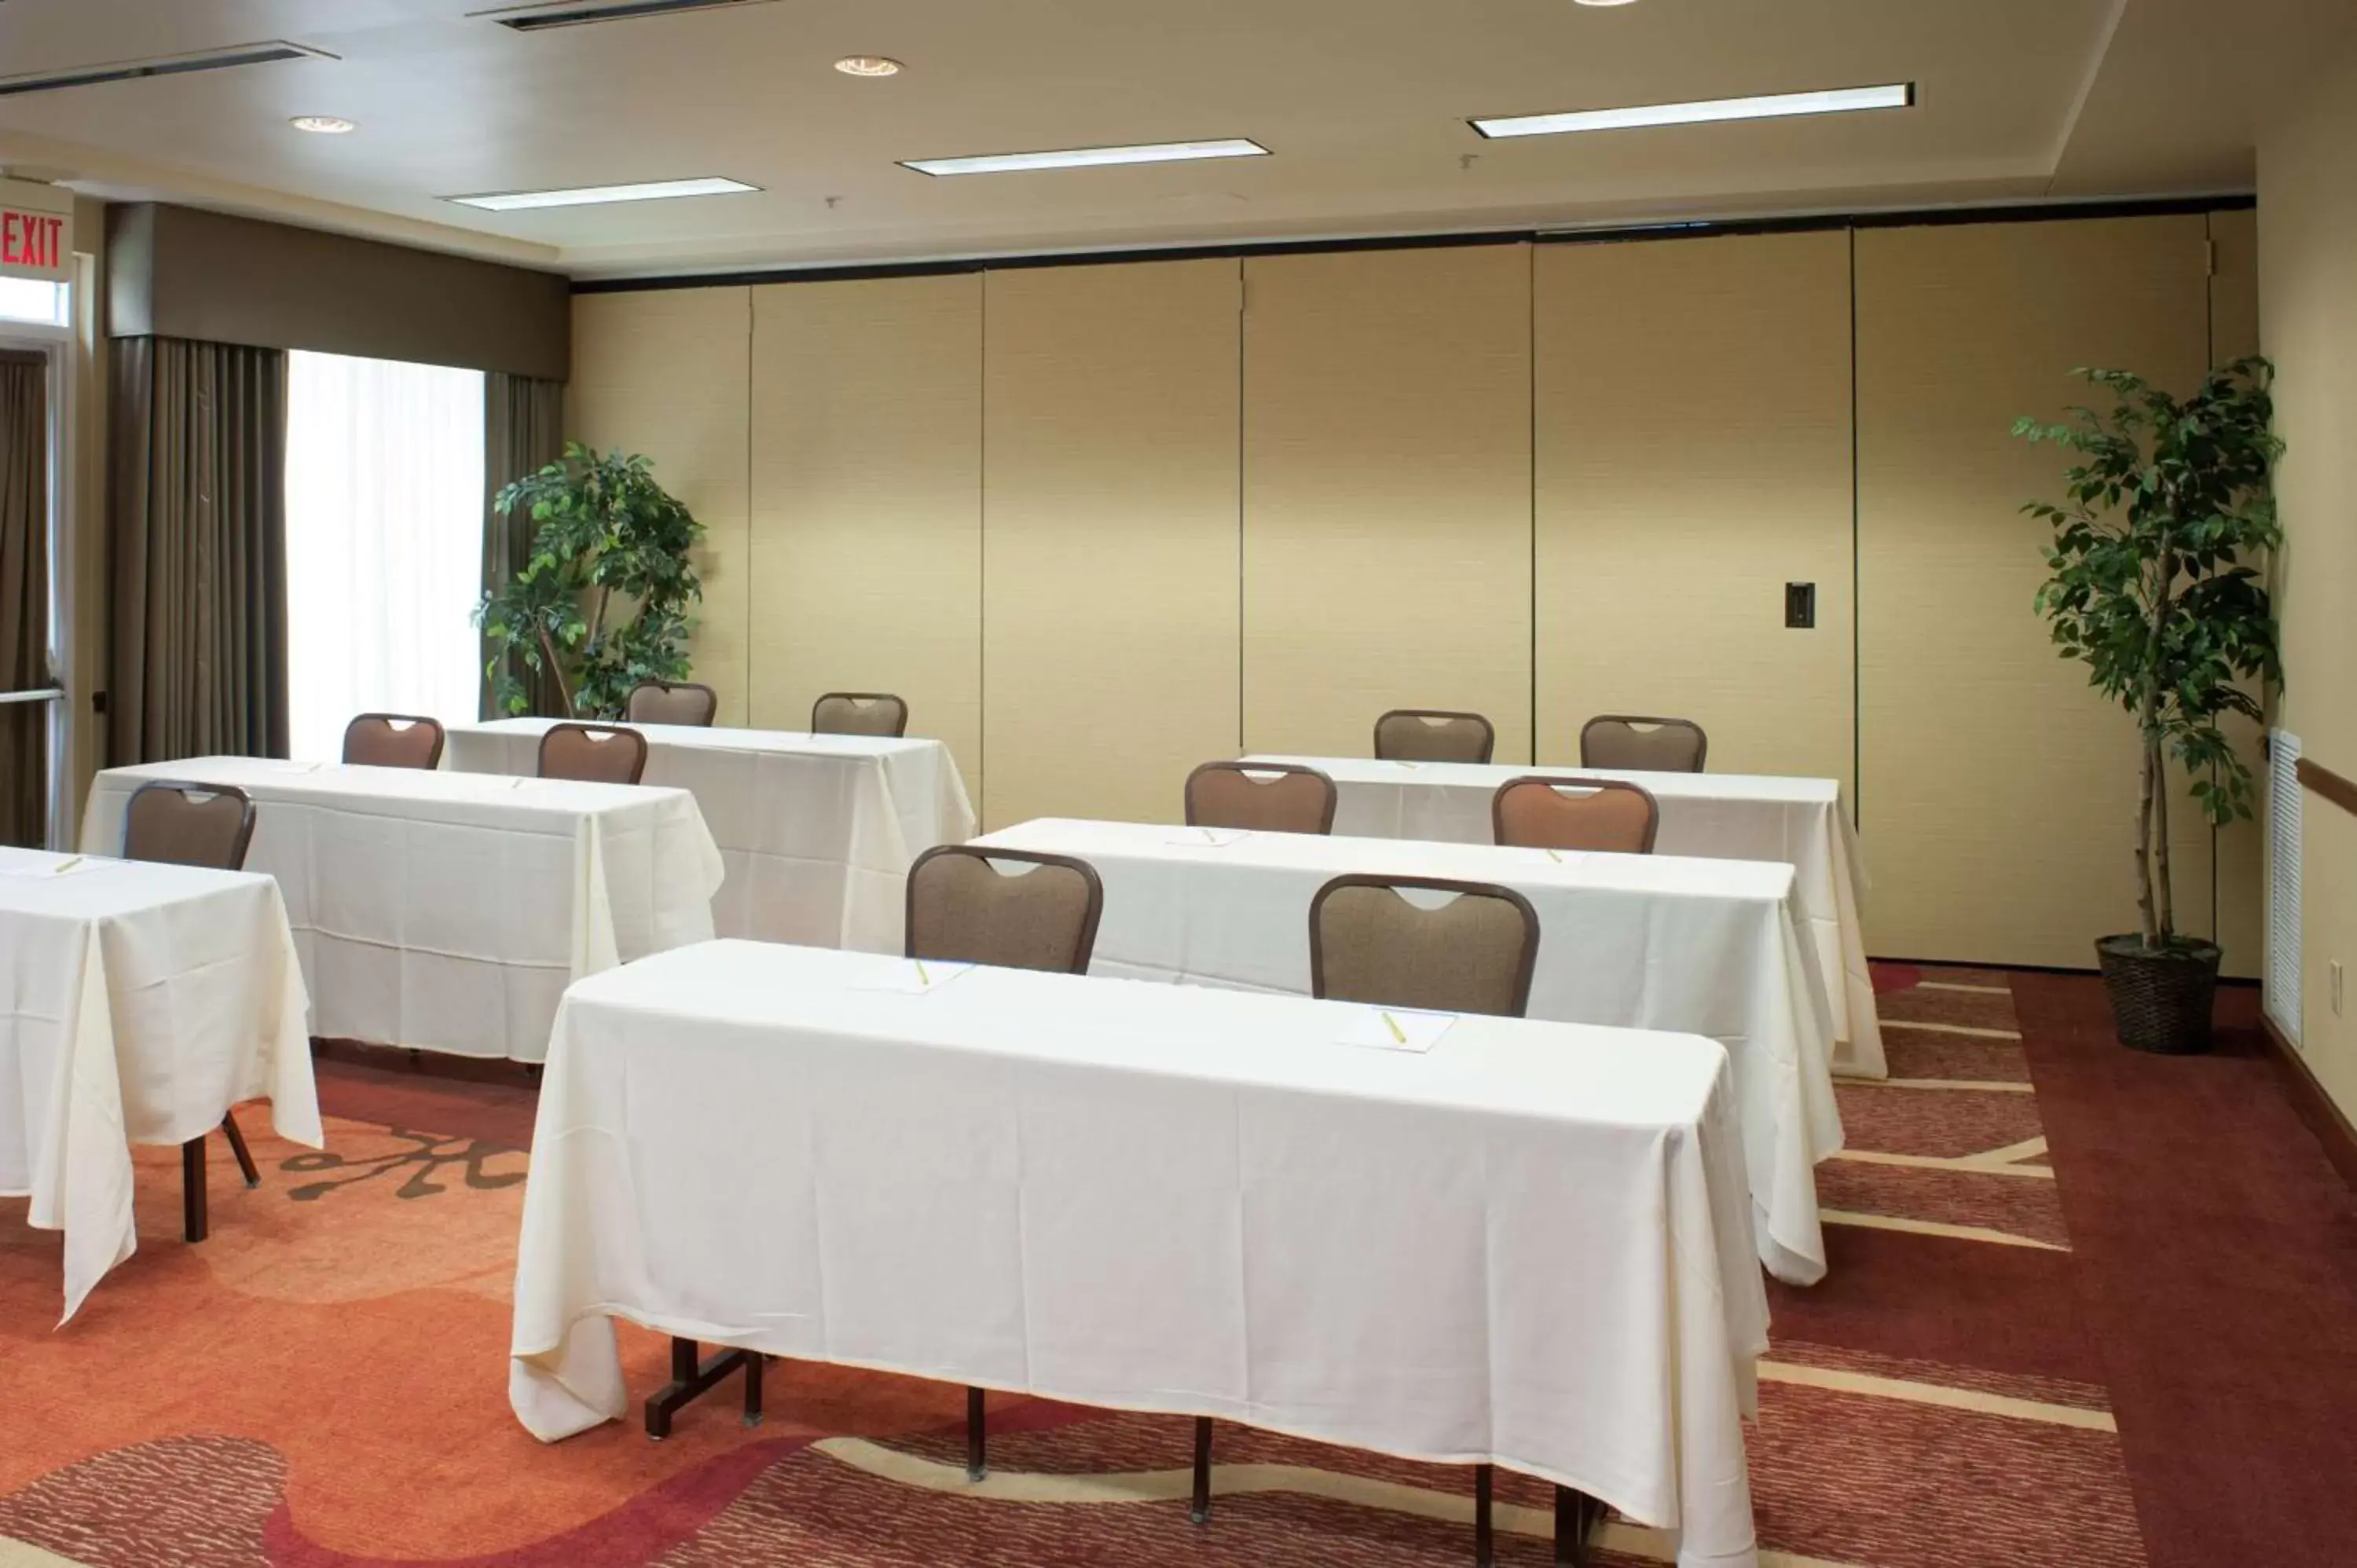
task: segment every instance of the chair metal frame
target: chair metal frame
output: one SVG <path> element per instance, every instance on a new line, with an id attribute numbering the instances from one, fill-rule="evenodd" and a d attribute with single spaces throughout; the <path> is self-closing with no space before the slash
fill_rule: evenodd
<path id="1" fill-rule="evenodd" d="M 899 712 L 898 725 L 889 736 L 874 738 L 905 738 L 909 716 L 909 707 L 905 698 L 892 693 L 854 692 L 828 692 L 821 694 L 813 703 L 812 712 L 812 733 L 852 734 L 856 735 L 868 732 L 823 731 L 818 728 L 818 712 L 827 702 L 840 700 L 856 703 L 888 702 L 897 704 Z"/>
<path id="2" fill-rule="evenodd" d="M 711 727 L 716 718 L 717 693 L 709 684 L 693 682 L 671 682 L 659 679 L 647 679 L 637 682 L 626 698 L 624 718 L 626 723 L 670 723 L 674 721 L 637 718 L 632 712 L 639 692 L 650 690 L 664 693 L 687 691 L 702 693 L 705 703 L 705 717 L 687 727 Z"/>
<path id="3" fill-rule="evenodd" d="M 166 791 L 184 797 L 190 794 L 235 799 L 242 806 L 241 822 L 222 863 L 211 868 L 234 872 L 242 870 L 257 820 L 256 807 L 247 792 L 234 786 L 158 779 L 140 785 L 126 800 L 121 850 L 124 860 L 142 859 L 133 853 L 132 832 L 137 801 L 151 791 Z M 205 1138 L 201 1135 L 182 1143 L 183 1240 L 191 1244 L 203 1242 L 209 1236 L 209 1197 L 207 1187 Z M 221 1125 L 247 1188 L 260 1187 L 260 1172 L 231 1110 L 225 1112 Z"/>
<path id="4" fill-rule="evenodd" d="M 1088 900 L 1073 961 L 1068 970 L 1049 972 L 1086 974 L 1101 921 L 1104 898 L 1102 878 L 1092 865 L 1076 857 L 1048 853 L 967 844 L 942 844 L 927 850 L 912 862 L 907 878 L 904 903 L 904 955 L 913 958 L 924 956 L 914 952 L 915 911 L 920 871 L 935 860 L 955 856 L 989 862 L 1010 861 L 1077 872 L 1082 875 L 1088 890 Z"/>
<path id="5" fill-rule="evenodd" d="M 1621 853 L 1652 854 L 1657 838 L 1661 817 L 1659 800 L 1650 790 L 1631 781 L 1614 779 L 1524 775 L 1506 781 L 1493 793 L 1491 805 L 1492 843 L 1502 846 L 1508 845 L 1504 825 L 1504 805 L 1510 792 L 1528 787 L 1544 786 L 1551 790 L 1570 789 L 1597 792 L 1608 790 L 1632 792 L 1642 798 L 1649 811 L 1641 845 L 1637 851 Z M 1521 845 L 1520 847 L 1561 847 L 1556 846 Z M 1579 853 L 1614 853 L 1588 851 Z"/>
<path id="6" fill-rule="evenodd" d="M 1436 892 L 1495 898 L 1515 907 L 1523 920 L 1525 933 L 1512 986 L 1512 1012 L 1504 1016 L 1525 1016 L 1540 941 L 1540 927 L 1537 912 L 1527 897 L 1512 888 L 1497 884 L 1447 878 L 1389 875 L 1354 873 L 1337 876 L 1322 885 L 1311 900 L 1308 911 L 1312 996 L 1327 998 L 1325 965 L 1320 920 L 1324 907 L 1332 895 L 1346 888 L 1361 887 Z"/>
<path id="7" fill-rule="evenodd" d="M 1206 761 L 1189 771 L 1183 791 L 1184 820 L 1187 826 L 1200 826 L 1195 800 L 1195 780 L 1212 773 L 1236 773 L 1247 776 L 1247 781 L 1258 787 L 1268 787 L 1248 776 L 1257 774 L 1308 776 L 1323 783 L 1324 802 L 1317 834 L 1330 834 L 1339 804 L 1339 789 L 1331 777 L 1319 769 L 1306 765 L 1275 762 L 1247 762 L 1236 760 Z"/>
<path id="8" fill-rule="evenodd" d="M 1593 767 L 1588 758 L 1588 732 L 1601 724 L 1640 725 L 1691 730 L 1697 741 L 1694 766 L 1689 771 L 1699 773 L 1706 771 L 1708 740 L 1706 731 L 1695 721 L 1674 716 L 1623 714 L 1596 714 L 1583 725 L 1580 734 L 1581 767 Z"/>
<path id="9" fill-rule="evenodd" d="M 1398 718 L 1462 720 L 1472 720 L 1481 726 L 1484 737 L 1480 756 L 1474 761 L 1479 765 L 1490 765 L 1494 757 L 1496 735 L 1494 724 L 1482 714 L 1467 711 L 1415 709 L 1393 709 L 1382 714 L 1375 722 L 1372 748 L 1377 760 L 1423 760 L 1419 758 L 1396 759 L 1385 757 L 1382 745 L 1383 726 L 1387 721 Z"/>
<path id="10" fill-rule="evenodd" d="M 634 766 L 627 783 L 635 786 L 642 781 L 649 753 L 649 746 L 643 733 L 628 725 L 566 721 L 553 725 L 542 736 L 536 754 L 536 776 L 544 779 L 554 777 L 578 782 L 614 782 L 610 780 L 576 779 L 568 775 L 551 776 L 546 769 L 550 744 L 553 738 L 567 732 L 627 737 L 635 753 Z M 614 741 L 597 744 L 619 744 Z"/>
<path id="11" fill-rule="evenodd" d="M 373 723 L 391 725 L 400 725 L 430 728 L 434 742 L 425 761 L 419 765 L 373 763 L 367 766 L 416 767 L 422 770 L 437 769 L 447 744 L 447 731 L 438 720 L 429 716 L 385 713 L 366 713 L 355 716 L 348 725 L 344 736 L 341 758 L 346 766 L 356 766 L 350 755 L 353 735 L 361 725 Z"/>

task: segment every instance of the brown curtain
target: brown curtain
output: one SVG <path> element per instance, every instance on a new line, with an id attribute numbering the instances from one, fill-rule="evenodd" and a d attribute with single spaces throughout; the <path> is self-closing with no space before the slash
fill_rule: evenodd
<path id="1" fill-rule="evenodd" d="M 127 338 L 113 342 L 112 624 L 109 687 L 109 758 L 115 765 L 209 755 L 287 755 L 285 456 L 286 420 L 286 358 L 278 350 L 160 338 Z"/>
<path id="2" fill-rule="evenodd" d="M 528 563 L 536 525 L 525 511 L 502 519 L 490 504 L 503 487 L 557 459 L 563 454 L 563 383 L 501 372 L 487 372 L 485 389 L 485 460 L 486 499 L 481 580 L 484 592 L 497 591 Z M 533 676 L 527 669 L 517 670 L 529 680 L 533 714 L 561 716 L 565 712 L 560 684 L 552 671 Z M 507 715 L 494 712 L 491 686 L 488 672 L 482 684 L 480 714 L 485 718 Z"/>
<path id="3" fill-rule="evenodd" d="M 0 693 L 44 688 L 53 683 L 48 660 L 48 360 L 43 355 L 0 351 Z M 0 703 L 0 843 L 38 848 L 47 840 L 47 730 L 51 703 Z"/>

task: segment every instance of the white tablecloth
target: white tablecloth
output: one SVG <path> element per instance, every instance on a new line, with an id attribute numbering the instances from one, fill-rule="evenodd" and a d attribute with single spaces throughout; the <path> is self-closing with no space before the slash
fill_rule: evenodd
<path id="1" fill-rule="evenodd" d="M 906 873 L 916 856 L 938 843 L 963 842 L 977 823 L 954 760 L 942 742 L 640 724 L 650 743 L 644 783 L 683 788 L 694 794 L 723 857 L 727 876 L 713 910 L 718 935 L 896 953 L 903 947 Z M 531 775 L 536 772 L 538 742 L 555 719 L 521 718 L 451 728 L 444 766 L 464 771 Z"/>
<path id="2" fill-rule="evenodd" d="M 111 854 L 120 845 L 124 806 L 133 789 L 155 778 L 239 786 L 254 799 L 258 821 L 245 868 L 274 876 L 283 891 L 312 1003 L 311 1034 L 474 1056 L 542 1060 L 559 999 L 569 982 L 644 954 L 709 939 L 722 863 L 691 795 L 677 789 L 214 757 L 111 769 L 97 776 L 84 821 L 83 848 Z"/>
<path id="3" fill-rule="evenodd" d="M 1259 759 L 1303 763 L 1327 772 L 1338 784 L 1337 835 L 1493 843 L 1491 801 L 1499 786 L 1523 775 L 1617 777 L 1639 783 L 1655 795 L 1662 811 L 1655 853 L 1684 857 L 1769 861 L 1794 866 L 1798 903 L 1826 982 L 1835 1032 L 1833 1069 L 1846 1075 L 1882 1079 L 1888 1073 L 1864 940 L 1861 908 L 1866 878 L 1854 832 L 1839 800 L 1839 781 L 1827 779 L 1578 769 L 1574 768 L 1388 762 L 1369 759 L 1272 756 Z"/>
<path id="4" fill-rule="evenodd" d="M 0 1196 L 30 1196 L 30 1224 L 64 1232 L 64 1307 L 69 1319 L 101 1277 L 136 1249 L 130 1144 L 178 1144 L 212 1132 L 233 1104 L 266 1095 L 279 1134 L 317 1148 L 323 1139 L 304 1023 L 305 994 L 279 888 L 266 876 L 0 848 Z"/>
<path id="5" fill-rule="evenodd" d="M 1459 1018 L 1425 1055 L 1343 1043 L 1377 1020 L 1372 1009 L 1287 997 L 949 965 L 919 994 L 907 960 L 726 941 L 662 955 L 581 983 L 569 993 L 542 1090 L 519 1252 L 509 1391 L 522 1424 L 550 1441 L 621 1415 L 628 1406 L 609 1315 L 694 1339 L 1119 1408 L 1207 1415 L 1409 1457 L 1496 1464 L 1590 1491 L 1646 1524 L 1682 1529 L 1688 1568 L 1756 1562 L 1741 1430 L 1767 1337 L 1724 1050 L 1710 1041 L 1522 1020 Z"/>
<path id="6" fill-rule="evenodd" d="M 1310 990 L 1308 908 L 1325 880 L 1351 872 L 1503 883 L 1532 899 L 1543 934 L 1528 1012 L 1532 1018 L 1708 1036 L 1727 1047 L 1733 1066 L 1760 1259 L 1781 1280 L 1812 1285 L 1826 1273 L 1813 1167 L 1842 1146 L 1841 1127 L 1827 1058 L 1831 1031 L 1822 983 L 1795 925 L 1789 865 L 1267 832 L 1242 834 L 1129 823 L 1043 820 L 996 832 L 977 843 L 1077 855 L 1099 871 L 1106 893 L 1092 973 L 1306 994 Z"/>

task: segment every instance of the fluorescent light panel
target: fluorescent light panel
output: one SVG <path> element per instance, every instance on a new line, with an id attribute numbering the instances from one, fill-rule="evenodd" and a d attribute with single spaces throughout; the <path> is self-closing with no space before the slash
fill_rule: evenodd
<path id="1" fill-rule="evenodd" d="M 928 175 L 939 177 L 1042 169 L 1139 164 L 1268 156 L 1268 149 L 1249 139 L 1235 139 L 1103 147 L 931 159 L 902 160 L 902 166 Z"/>
<path id="2" fill-rule="evenodd" d="M 626 202 L 759 191 L 761 188 L 728 178 L 714 177 L 678 180 L 546 190 L 448 197 L 444 199 L 484 209 L 501 211 Z"/>
<path id="3" fill-rule="evenodd" d="M 1485 137 L 1500 138 L 1813 115 L 1909 107 L 1916 101 L 1913 83 L 1533 115 L 1474 120 L 1469 123 Z"/>

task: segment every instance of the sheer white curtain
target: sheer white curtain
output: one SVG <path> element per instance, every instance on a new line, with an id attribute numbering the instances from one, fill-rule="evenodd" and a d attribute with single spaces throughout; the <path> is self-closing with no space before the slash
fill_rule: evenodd
<path id="1" fill-rule="evenodd" d="M 484 376 L 479 371 L 298 351 L 290 354 L 286 528 L 291 753 L 298 760 L 335 760 L 350 718 L 363 712 L 396 712 L 464 723 L 476 718 L 480 672 L 478 635 L 468 618 L 479 596 L 484 472 Z"/>

